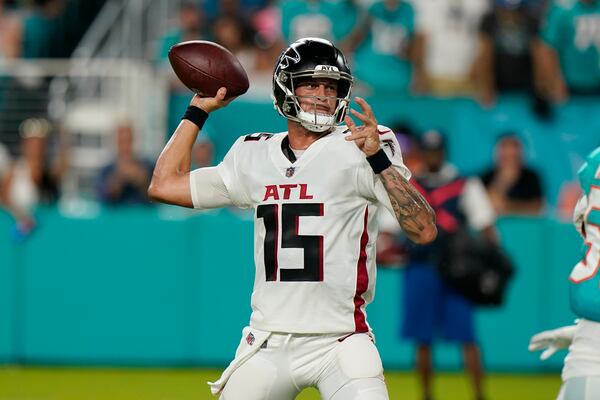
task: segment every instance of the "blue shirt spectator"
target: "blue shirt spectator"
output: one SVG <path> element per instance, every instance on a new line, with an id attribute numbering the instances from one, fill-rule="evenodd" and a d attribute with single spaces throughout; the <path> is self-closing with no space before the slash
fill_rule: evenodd
<path id="1" fill-rule="evenodd" d="M 113 162 L 102 169 L 99 176 L 98 188 L 100 200 L 107 204 L 148 204 L 147 191 L 152 174 L 153 166 L 149 163 L 139 159 L 134 155 L 133 148 L 133 130 L 130 124 L 121 124 L 117 130 L 117 157 Z"/>

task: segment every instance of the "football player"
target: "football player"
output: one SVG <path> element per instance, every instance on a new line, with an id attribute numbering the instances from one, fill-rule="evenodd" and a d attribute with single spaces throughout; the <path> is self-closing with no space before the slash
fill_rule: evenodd
<path id="1" fill-rule="evenodd" d="M 573 311 L 579 318 L 575 325 L 542 332 L 532 337 L 529 346 L 530 351 L 545 349 L 540 358 L 547 359 L 559 349 L 568 347 L 569 351 L 564 363 L 562 374 L 563 383 L 557 400 L 585 400 L 600 399 L 600 200 L 600 146 L 587 157 L 586 163 L 582 166 L 578 173 L 583 194 L 575 209 L 573 219 L 576 228 L 584 240 L 586 251 L 583 258 L 573 269 L 570 276 L 570 304 Z"/>
<path id="2" fill-rule="evenodd" d="M 273 90 L 275 109 L 288 120 L 288 132 L 250 134 L 239 138 L 218 166 L 189 171 L 191 149 L 199 131 L 210 112 L 227 105 L 232 99 L 225 100 L 226 89 L 222 87 L 214 98 L 194 97 L 180 124 L 158 159 L 149 191 L 151 197 L 162 202 L 197 208 L 210 208 L 232 205 L 254 209 L 255 276 L 250 323 L 244 330 L 235 358 L 217 382 L 209 384 L 214 394 L 220 393 L 222 400 L 292 400 L 305 387 L 316 386 L 325 400 L 388 400 L 381 361 L 366 316 L 366 306 L 372 301 L 375 287 L 375 243 L 377 236 L 376 210 L 382 206 L 393 212 L 406 234 L 417 243 L 429 243 L 437 234 L 434 211 L 409 182 L 410 172 L 403 164 L 401 151 L 393 131 L 378 124 L 370 106 L 362 98 L 354 98 L 361 111 L 350 110 L 359 123 L 345 115 L 350 101 L 353 78 L 344 55 L 328 41 L 314 38 L 297 40 L 279 56 L 274 69 Z"/>

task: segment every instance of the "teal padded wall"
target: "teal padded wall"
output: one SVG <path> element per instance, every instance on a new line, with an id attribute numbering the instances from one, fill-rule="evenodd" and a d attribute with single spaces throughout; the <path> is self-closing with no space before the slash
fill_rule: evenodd
<path id="1" fill-rule="evenodd" d="M 189 255 L 193 239 L 183 221 L 163 221 L 153 210 L 137 209 L 124 209 L 103 213 L 94 220 L 65 218 L 52 209 L 39 214 L 40 227 L 25 245 L 23 268 L 24 280 L 22 298 L 24 303 L 19 332 L 23 346 L 18 357 L 29 362 L 119 363 L 125 360 L 132 363 L 179 363 L 188 355 L 191 344 L 188 325 L 193 285 Z"/>
<path id="2" fill-rule="evenodd" d="M 21 282 L 20 278 L 17 274 L 19 265 L 18 258 L 20 247 L 12 242 L 11 230 L 14 226 L 14 223 L 7 213 L 0 210 L 0 362 L 12 360 L 16 359 L 19 343 L 16 342 L 16 317 L 22 315 L 20 310 L 19 297 L 21 293 L 20 286 Z"/>
<path id="3" fill-rule="evenodd" d="M 223 365 L 234 355 L 236 347 L 240 340 L 241 330 L 248 322 L 251 309 L 249 300 L 252 292 L 254 276 L 253 251 L 253 213 L 246 211 L 237 211 L 222 210 L 205 213 L 191 221 L 192 231 L 197 240 L 190 258 L 193 268 L 197 289 L 193 295 L 193 309 L 190 319 L 193 336 L 193 358 L 195 362 L 207 365 Z"/>
<path id="4" fill-rule="evenodd" d="M 39 229 L 25 243 L 15 243 L 9 235 L 14 223 L 6 214 L 0 214 L 0 362 L 139 365 L 225 365 L 233 355 L 241 330 L 248 320 L 253 277 L 251 213 L 225 210 L 197 213 L 166 206 L 158 208 L 110 209 L 91 219 L 67 218 L 54 209 L 39 210 Z M 443 100 L 385 97 L 370 100 L 380 124 L 411 123 L 416 129 L 442 128 L 450 135 L 449 158 L 463 171 L 474 174 L 489 166 L 494 142 L 499 133 L 514 129 L 525 142 L 528 160 L 541 174 L 547 189 L 550 216 L 562 184 L 572 179 L 584 155 L 600 144 L 600 103 L 591 99 L 574 99 L 556 109 L 552 122 L 542 121 L 532 115 L 527 97 L 502 97 L 495 108 L 486 111 L 470 100 Z M 499 220 L 502 241 L 519 266 L 504 308 L 480 311 L 477 320 L 487 366 L 497 370 L 556 370 L 562 362 L 561 356 L 542 363 L 526 351 L 527 341 L 534 332 L 572 322 L 573 316 L 568 307 L 566 278 L 580 254 L 580 241 L 571 226 L 548 218 Z M 376 333 L 384 361 L 388 367 L 405 368 L 413 364 L 412 347 L 397 336 L 401 319 L 402 270 L 380 269 L 376 301 L 369 307 L 369 320 Z M 284 131 L 286 121 L 277 115 L 270 102 L 258 103 L 240 98 L 227 107 L 212 114 L 204 129 L 215 143 L 216 159 L 221 159 L 238 135 L 260 131 Z M 440 344 L 435 353 L 439 365 L 450 370 L 459 366 L 460 358 L 456 347 Z M 179 100 L 184 109 L 189 100 L 188 96 Z"/>
<path id="5" fill-rule="evenodd" d="M 4 235 L 0 269 L 0 362 L 47 363 L 105 365 L 225 365 L 234 354 L 241 330 L 248 320 L 254 272 L 252 214 L 246 211 L 222 210 L 199 213 L 167 206 L 154 208 L 107 209 L 91 220 L 65 217 L 57 209 L 43 209 L 37 214 L 41 226 L 25 243 L 17 244 Z M 580 244 L 577 233 L 571 226 L 543 218 L 507 218 L 499 221 L 498 226 L 503 243 L 515 262 L 517 269 L 504 306 L 497 309 L 483 309 L 478 312 L 477 324 L 487 367 L 499 371 L 558 369 L 562 361 L 560 355 L 543 364 L 526 350 L 529 337 L 537 331 L 571 323 L 574 317 L 568 308 L 567 275 L 579 256 Z M 402 269 L 378 269 L 376 300 L 368 309 L 369 321 L 375 332 L 384 362 L 388 368 L 409 368 L 413 362 L 412 345 L 399 338 L 401 315 Z M 458 348 L 442 343 L 436 350 L 436 361 L 442 369 L 456 369 L 461 364 Z M 6 233 L 13 222 L 4 216 L 0 221 L 0 233 Z"/>

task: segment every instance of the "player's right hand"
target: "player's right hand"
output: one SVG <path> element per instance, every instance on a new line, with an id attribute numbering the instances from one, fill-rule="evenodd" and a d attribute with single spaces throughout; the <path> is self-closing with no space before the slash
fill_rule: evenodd
<path id="1" fill-rule="evenodd" d="M 571 325 L 552 330 L 543 331 L 533 336 L 530 340 L 528 350 L 533 352 L 534 351 L 545 349 L 540 356 L 541 361 L 549 358 L 560 349 L 567 348 L 571 343 L 578 325 Z"/>
<path id="2" fill-rule="evenodd" d="M 221 87 L 217 92 L 216 97 L 201 97 L 196 93 L 189 104 L 202 109 L 203 110 L 208 113 L 224 107 L 228 105 L 232 101 L 237 97 L 225 99 L 227 91 L 226 87 Z"/>

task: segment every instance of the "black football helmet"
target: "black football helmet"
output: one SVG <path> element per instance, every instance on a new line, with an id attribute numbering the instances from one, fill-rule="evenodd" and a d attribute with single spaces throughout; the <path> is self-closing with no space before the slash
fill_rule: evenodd
<path id="1" fill-rule="evenodd" d="M 273 88 L 274 106 L 279 113 L 286 118 L 301 123 L 303 127 L 314 132 L 324 132 L 334 127 L 342 122 L 346 113 L 350 98 L 353 79 L 345 57 L 331 42 L 318 38 L 304 38 L 296 41 L 281 53 L 274 67 L 273 80 Z M 295 94 L 295 89 L 300 81 L 305 78 L 327 78 L 336 80 L 338 85 L 337 103 L 333 115 L 325 115 L 315 112 L 307 112 L 302 110 L 298 98 Z"/>

